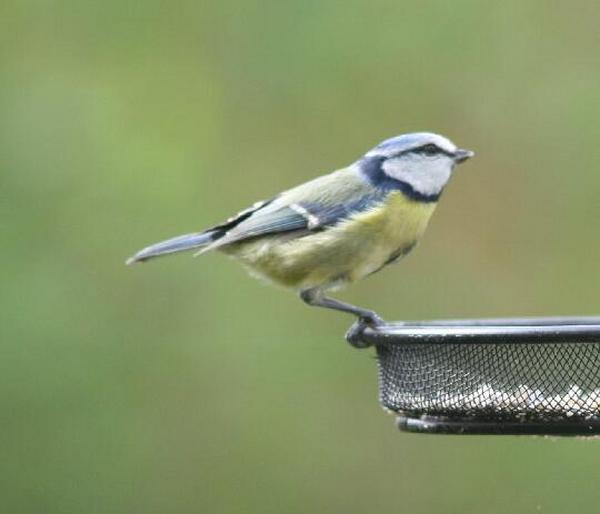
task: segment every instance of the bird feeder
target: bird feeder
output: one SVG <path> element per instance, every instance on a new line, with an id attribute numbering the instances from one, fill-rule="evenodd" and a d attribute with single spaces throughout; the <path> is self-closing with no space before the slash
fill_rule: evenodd
<path id="1" fill-rule="evenodd" d="M 351 331 L 350 343 L 357 347 L 374 346 L 378 360 L 380 400 L 383 407 L 396 415 L 398 428 L 406 432 L 445 434 L 524 434 L 589 435 L 600 434 L 600 317 L 574 317 L 570 318 L 537 318 L 460 320 L 405 323 L 385 323 L 374 328 Z"/>

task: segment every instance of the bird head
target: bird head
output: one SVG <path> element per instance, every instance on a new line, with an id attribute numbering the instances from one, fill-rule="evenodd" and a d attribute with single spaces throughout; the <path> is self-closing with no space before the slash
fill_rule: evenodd
<path id="1" fill-rule="evenodd" d="M 396 182 L 407 187 L 418 196 L 435 199 L 439 196 L 450 178 L 453 170 L 456 165 L 469 159 L 475 154 L 471 151 L 460 149 L 448 139 L 438 134 L 423 132 L 401 135 L 385 140 L 368 152 L 358 163 L 360 169 L 374 185 L 390 184 Z"/>

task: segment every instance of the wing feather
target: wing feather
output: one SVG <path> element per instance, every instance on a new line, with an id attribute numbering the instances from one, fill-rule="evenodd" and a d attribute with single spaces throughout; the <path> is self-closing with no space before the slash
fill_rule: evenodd
<path id="1" fill-rule="evenodd" d="M 242 211 L 245 218 L 226 228 L 222 226 L 226 231 L 221 237 L 208 246 L 202 249 L 199 253 L 237 242 L 264 235 L 296 231 L 316 231 L 323 230 L 350 217 L 355 213 L 366 210 L 380 204 L 390 192 L 369 188 L 362 179 L 358 182 L 350 170 L 346 169 L 317 179 L 306 184 L 283 193 L 271 201 L 250 212 Z M 333 179 L 339 179 L 342 172 L 344 172 L 344 182 L 332 184 Z"/>

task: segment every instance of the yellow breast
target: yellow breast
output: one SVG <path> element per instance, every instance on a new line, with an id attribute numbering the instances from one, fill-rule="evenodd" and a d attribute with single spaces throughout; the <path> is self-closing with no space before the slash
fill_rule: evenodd
<path id="1" fill-rule="evenodd" d="M 390 194 L 385 203 L 378 208 L 357 215 L 339 228 L 345 232 L 345 236 L 358 240 L 363 240 L 365 244 L 361 246 L 361 251 L 356 255 L 350 277 L 352 281 L 359 279 L 378 270 L 390 260 L 409 252 L 423 235 L 436 204 L 414 201 L 400 192 L 395 192 Z"/>
<path id="2" fill-rule="evenodd" d="M 311 233 L 298 238 L 290 234 L 277 235 L 246 242 L 239 246 L 233 254 L 259 275 L 286 286 L 299 288 L 336 286 L 355 281 L 378 270 L 391 260 L 409 251 L 421 237 L 437 204 L 414 201 L 400 192 L 393 192 L 386 198 L 385 202 L 370 210 L 356 214 L 347 220 L 321 232 Z"/>

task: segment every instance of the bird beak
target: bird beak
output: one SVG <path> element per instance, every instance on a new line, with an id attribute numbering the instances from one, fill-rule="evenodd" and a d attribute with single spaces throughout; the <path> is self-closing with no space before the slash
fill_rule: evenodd
<path id="1" fill-rule="evenodd" d="M 457 163 L 461 163 L 469 159 L 475 155 L 473 151 L 462 149 L 457 149 L 454 154 L 454 161 Z"/>

